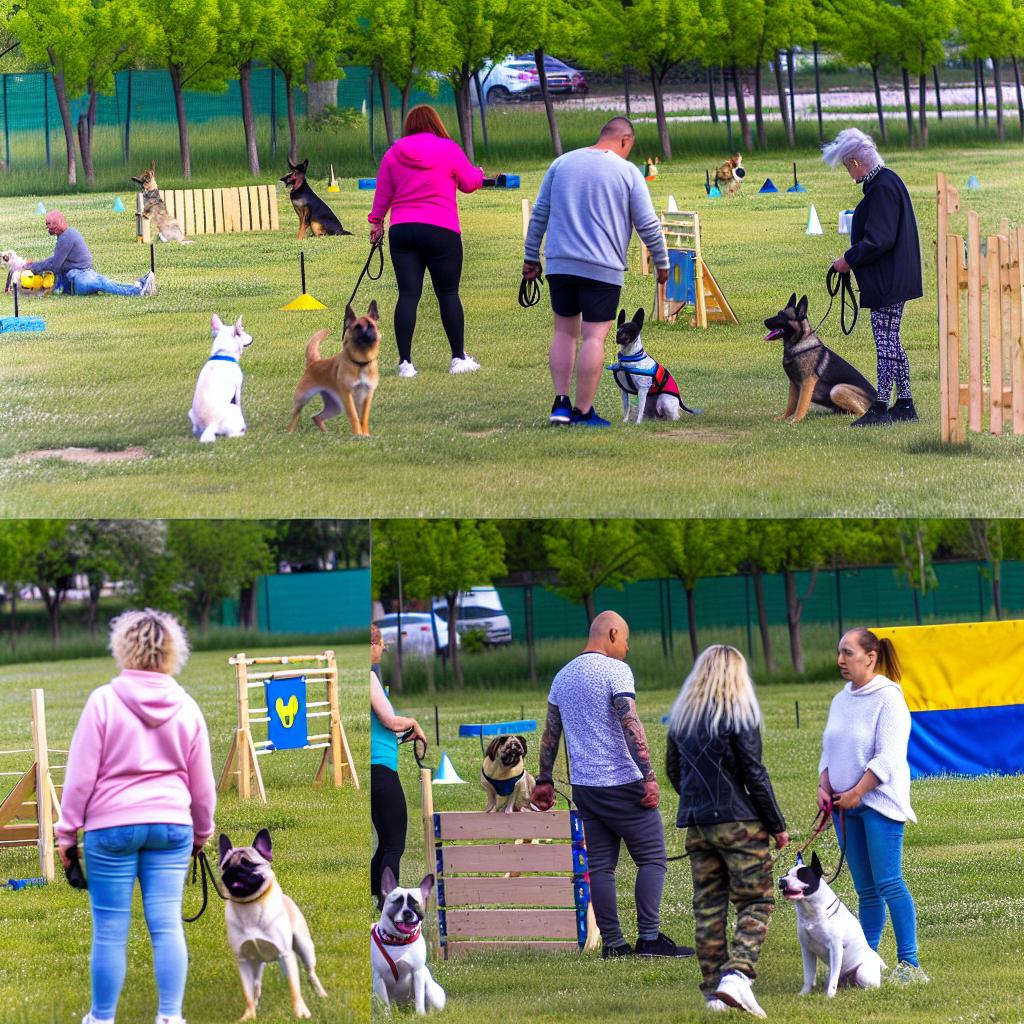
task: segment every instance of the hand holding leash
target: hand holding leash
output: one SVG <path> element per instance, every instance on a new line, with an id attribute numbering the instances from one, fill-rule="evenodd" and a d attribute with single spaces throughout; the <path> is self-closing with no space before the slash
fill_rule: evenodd
<path id="1" fill-rule="evenodd" d="M 640 802 L 641 807 L 648 809 L 653 809 L 658 807 L 660 800 L 660 788 L 656 779 L 652 777 L 648 780 L 644 780 L 644 795 Z"/>
<path id="2" fill-rule="evenodd" d="M 542 265 L 538 262 L 528 261 L 524 261 L 522 273 L 522 276 L 528 280 L 538 279 L 542 278 Z"/>
<path id="3" fill-rule="evenodd" d="M 667 283 L 669 276 L 669 268 L 657 268 L 656 272 L 658 285 L 662 285 Z"/>
<path id="4" fill-rule="evenodd" d="M 839 811 L 851 810 L 860 805 L 862 801 L 862 794 L 855 788 L 853 788 L 838 794 L 834 795 L 832 802 L 832 808 Z"/>
<path id="5" fill-rule="evenodd" d="M 553 806 L 555 799 L 554 787 L 552 782 L 538 782 L 535 785 L 530 798 L 533 805 L 540 811 L 547 811 Z"/>
<path id="6" fill-rule="evenodd" d="M 384 228 L 382 223 L 379 222 L 371 225 L 370 236 L 371 243 L 375 246 L 381 241 L 384 233 Z"/>
<path id="7" fill-rule="evenodd" d="M 529 308 L 537 304 L 540 299 L 540 286 L 543 282 L 542 266 L 538 263 L 531 261 L 524 261 L 518 299 L 520 305 L 524 308 Z"/>
<path id="8" fill-rule="evenodd" d="M 818 800 L 817 800 L 819 811 L 823 814 L 831 814 L 832 808 L 832 794 L 827 791 L 821 785 L 818 788 Z"/>
<path id="9" fill-rule="evenodd" d="M 774 835 L 777 850 L 781 851 L 788 845 L 790 840 L 788 832 L 784 831 Z"/>
<path id="10" fill-rule="evenodd" d="M 844 257 L 838 257 L 832 264 L 832 269 L 841 274 L 847 274 L 851 271 L 851 267 L 847 262 Z"/>

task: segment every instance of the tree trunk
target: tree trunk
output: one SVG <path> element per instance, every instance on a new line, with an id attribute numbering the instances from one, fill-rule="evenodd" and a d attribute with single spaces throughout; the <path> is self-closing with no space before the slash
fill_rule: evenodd
<path id="1" fill-rule="evenodd" d="M 686 595 L 687 605 L 687 619 L 692 658 L 696 661 L 699 651 L 695 603 L 695 593 L 693 585 L 687 586 L 685 581 L 683 581 Z"/>
<path id="2" fill-rule="evenodd" d="M 467 66 L 463 66 L 463 73 L 455 92 L 456 110 L 462 147 L 471 163 L 475 161 L 474 144 L 472 126 L 472 106 L 470 100 L 470 78 Z"/>
<path id="3" fill-rule="evenodd" d="M 787 73 L 789 93 L 790 117 L 795 129 L 796 112 L 795 107 L 795 83 L 794 79 L 795 51 L 791 46 L 787 51 Z"/>
<path id="4" fill-rule="evenodd" d="M 920 140 L 922 148 L 927 147 L 928 143 L 928 128 L 926 106 L 927 75 L 924 73 L 919 74 L 919 118 Z"/>
<path id="5" fill-rule="evenodd" d="M 376 64 L 376 70 L 380 92 L 383 117 L 388 145 L 392 145 L 395 141 L 390 84 L 381 62 L 379 60 Z"/>
<path id="6" fill-rule="evenodd" d="M 554 156 L 562 156 L 563 149 L 547 78 L 543 47 L 534 51 L 534 58 L 538 73 L 541 91 L 550 131 Z"/>
<path id="7" fill-rule="evenodd" d="M 901 68 L 905 105 L 905 110 L 908 132 L 908 144 L 912 149 L 915 144 L 914 127 L 909 75 L 908 68 Z"/>
<path id="8" fill-rule="evenodd" d="M 90 578 L 88 590 L 89 597 L 87 603 L 87 625 L 91 641 L 95 642 L 97 630 L 99 603 L 100 592 L 102 585 L 102 580 L 99 584 L 95 584 Z"/>
<path id="9" fill-rule="evenodd" d="M 786 93 L 781 66 L 780 51 L 775 51 L 774 68 L 776 84 L 782 120 L 785 128 L 788 142 L 791 148 L 796 144 L 786 99 Z"/>
<path id="10" fill-rule="evenodd" d="M 1001 578 L 1001 559 L 992 559 L 992 584 L 993 606 L 995 617 L 999 621 L 1002 617 Z"/>
<path id="11" fill-rule="evenodd" d="M 937 66 L 933 65 L 933 76 L 935 91 L 937 111 L 937 118 L 941 123 L 943 116 L 941 97 L 940 82 L 938 74 Z"/>
<path id="12" fill-rule="evenodd" d="M 448 618 L 448 653 L 451 663 L 454 685 L 461 689 L 464 683 L 457 635 L 456 625 L 458 614 L 458 604 L 459 592 L 455 591 L 446 595 Z"/>
<path id="13" fill-rule="evenodd" d="M 976 128 L 980 127 L 980 88 L 978 74 L 978 63 L 976 59 L 973 62 L 975 101 L 974 99 Z"/>
<path id="14" fill-rule="evenodd" d="M 53 80 L 64 132 L 67 156 L 68 185 L 77 185 L 77 171 L 75 153 L 75 133 L 72 125 L 69 106 L 66 94 L 64 72 L 57 69 L 57 59 L 52 47 L 48 47 L 48 53 L 51 65 L 51 75 Z"/>
<path id="15" fill-rule="evenodd" d="M 17 583 L 12 581 L 11 586 L 12 588 L 10 598 L 10 617 L 9 621 L 10 647 L 13 653 L 16 649 L 16 612 L 17 590 Z"/>
<path id="16" fill-rule="evenodd" d="M 399 127 L 401 133 L 404 134 L 404 127 L 409 107 L 409 103 L 413 86 L 412 77 L 402 89 L 401 102 L 401 123 Z"/>
<path id="17" fill-rule="evenodd" d="M 247 59 L 239 68 L 241 105 L 244 134 L 248 159 L 249 171 L 252 176 L 258 176 L 260 172 L 259 160 L 257 147 L 251 83 L 252 61 Z"/>
<path id="18" fill-rule="evenodd" d="M 482 136 L 483 143 L 485 147 L 489 146 L 489 140 L 487 120 L 487 104 L 481 86 L 479 75 L 479 70 L 473 72 L 473 85 L 476 89 L 477 98 L 480 117 Z M 470 107 L 472 107 L 472 88 L 470 91 Z"/>
<path id="19" fill-rule="evenodd" d="M 709 102 L 709 110 L 712 123 L 719 124 L 719 119 L 716 105 L 713 72 L 710 66 L 707 69 L 707 86 Z"/>
<path id="20" fill-rule="evenodd" d="M 595 609 L 593 593 L 592 591 L 584 596 L 584 605 L 588 626 L 592 623 L 595 617 Z"/>
<path id="21" fill-rule="evenodd" d="M 985 77 L 985 69 L 983 60 L 979 57 L 977 60 L 982 109 L 982 114 L 984 122 L 987 128 L 989 117 L 987 98 L 987 91 Z"/>
<path id="22" fill-rule="evenodd" d="M 795 573 L 787 568 L 784 572 L 784 580 L 789 638 L 792 665 L 794 670 L 797 674 L 803 674 L 805 667 L 804 653 L 802 641 L 801 620 L 803 602 L 798 598 L 796 590 Z"/>
<path id="23" fill-rule="evenodd" d="M 756 566 L 752 568 L 752 574 L 759 627 L 766 670 L 771 674 L 775 670 L 771 639 L 765 604 L 763 584 L 763 574 L 760 568 Z"/>
<path id="24" fill-rule="evenodd" d="M 732 67 L 732 72 L 738 119 L 740 123 L 743 146 L 750 153 L 753 149 L 753 140 L 744 98 L 741 77 L 735 64 Z"/>
<path id="25" fill-rule="evenodd" d="M 754 67 L 754 90 L 755 112 L 755 123 L 758 145 L 762 149 L 768 148 L 764 121 L 762 87 L 762 72 L 763 60 L 759 54 Z"/>
<path id="26" fill-rule="evenodd" d="M 824 141 L 823 117 L 820 82 L 819 59 L 819 52 L 818 41 L 815 39 L 813 52 L 815 84 L 816 106 L 819 136 L 819 141 Z M 795 144 L 795 129 L 794 131 L 794 146 Z"/>
<path id="27" fill-rule="evenodd" d="M 655 67 L 650 66 L 650 76 L 655 104 L 656 118 L 663 158 L 667 161 L 672 159 L 671 141 L 669 135 L 665 112 L 662 84 Z"/>
<path id="28" fill-rule="evenodd" d="M 78 142 L 81 155 L 83 168 L 85 172 L 87 181 L 90 186 L 95 185 L 95 178 L 93 165 L 91 157 L 91 148 L 90 135 L 87 115 L 83 113 L 79 117 L 77 128 Z"/>
<path id="29" fill-rule="evenodd" d="M 1001 66 L 998 58 L 993 58 L 993 73 L 995 97 L 997 131 L 999 140 L 1005 142 L 1005 129 L 1003 113 L 1003 96 L 1001 80 Z"/>
<path id="30" fill-rule="evenodd" d="M 243 629 L 248 630 L 252 629 L 258 624 L 258 590 L 254 583 L 241 587 L 239 597 L 239 622 Z"/>
<path id="31" fill-rule="evenodd" d="M 182 82 L 182 70 L 180 66 L 172 64 L 169 68 L 174 98 L 178 127 L 181 169 L 183 176 L 187 179 L 191 179 L 191 165 L 187 118 L 183 95 Z"/>
<path id="32" fill-rule="evenodd" d="M 286 98 L 286 105 L 289 136 L 289 144 L 288 159 L 291 164 L 298 164 L 297 137 L 297 125 L 293 84 L 291 72 L 283 70 Z"/>
<path id="33" fill-rule="evenodd" d="M 728 83 L 724 65 L 721 69 L 722 83 L 722 87 L 725 109 L 725 113 L 727 133 L 727 150 L 730 154 L 734 153 L 735 149 L 734 145 Z"/>
<path id="34" fill-rule="evenodd" d="M 60 632 L 60 615 L 61 591 L 59 587 L 55 586 L 52 591 L 48 585 L 39 586 L 49 618 L 51 641 L 54 647 L 59 646 Z"/>
<path id="35" fill-rule="evenodd" d="M 878 73 L 878 64 L 872 64 L 871 66 L 876 102 L 876 107 L 878 115 L 880 135 L 883 143 L 887 143 L 888 139 Z"/>
<path id="36" fill-rule="evenodd" d="M 915 622 L 918 626 L 922 625 L 922 617 L 920 601 L 920 595 L 917 586 L 912 586 L 912 592 L 915 616 Z"/>
<path id="37" fill-rule="evenodd" d="M 314 118 L 328 106 L 337 105 L 338 78 L 318 81 L 313 78 L 314 61 L 310 61 L 306 63 L 305 73 L 307 100 L 307 117 Z"/>
<path id="38" fill-rule="evenodd" d="M 1013 63 L 1018 112 L 1022 135 L 1024 135 L 1024 97 L 1022 97 L 1022 89 L 1020 72 L 1018 59 L 1015 55 L 1012 59 Z"/>
<path id="39" fill-rule="evenodd" d="M 209 591 L 202 593 L 200 608 L 200 621 L 201 633 L 205 636 L 208 632 L 212 608 L 212 595 Z"/>

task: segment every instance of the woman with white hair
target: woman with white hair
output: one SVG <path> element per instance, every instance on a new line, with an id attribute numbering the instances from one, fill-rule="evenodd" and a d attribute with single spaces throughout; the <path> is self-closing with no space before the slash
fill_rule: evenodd
<path id="1" fill-rule="evenodd" d="M 216 789 L 206 724 L 197 704 L 172 677 L 186 662 L 189 646 L 183 629 L 171 615 L 147 609 L 125 612 L 110 624 L 110 649 L 121 670 L 111 682 L 91 692 L 72 738 L 56 833 L 62 865 L 67 869 L 78 854 L 78 830 L 82 828 L 93 929 L 91 968 L 92 1005 L 82 1024 L 112 1024 L 126 972 L 126 953 L 133 888 L 139 879 L 146 922 L 151 936 L 158 997 L 156 1024 L 186 1024 L 181 1015 L 189 959 L 182 924 L 182 895 L 190 858 L 212 836 Z"/>
<path id="2" fill-rule="evenodd" d="M 680 798 L 676 827 L 687 828 L 685 843 L 692 874 L 696 949 L 702 973 L 701 989 L 711 1011 L 736 1007 L 762 1018 L 765 1014 L 752 993 L 751 984 L 775 902 L 769 839 L 773 836 L 780 851 L 789 841 L 785 820 L 777 804 L 767 771 L 762 762 L 762 715 L 744 657 L 732 646 L 713 645 L 700 654 L 671 709 L 665 771 Z M 730 901 L 736 909 L 735 932 L 729 945 L 726 930 Z"/>
<path id="3" fill-rule="evenodd" d="M 842 162 L 855 182 L 862 185 L 864 196 L 854 211 L 851 228 L 851 246 L 831 267 L 843 274 L 853 270 L 859 288 L 861 306 L 871 310 L 870 318 L 877 351 L 877 401 L 852 426 L 871 426 L 918 419 L 912 399 L 908 358 L 899 335 L 904 304 L 923 295 L 920 248 L 916 219 L 908 190 L 898 175 L 886 167 L 870 136 L 854 127 L 841 131 L 832 142 L 823 147 L 823 160 L 832 167 Z M 892 406 L 887 405 L 895 382 L 896 400 Z"/>

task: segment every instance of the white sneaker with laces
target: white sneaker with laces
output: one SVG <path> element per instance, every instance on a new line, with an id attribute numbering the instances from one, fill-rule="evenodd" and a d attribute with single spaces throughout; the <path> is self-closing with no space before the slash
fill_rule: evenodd
<path id="1" fill-rule="evenodd" d="M 755 1016 L 763 1019 L 767 1017 L 766 1013 L 757 1002 L 752 991 L 751 980 L 744 974 L 738 971 L 730 971 L 721 977 L 718 987 L 713 995 L 730 1006 L 743 1010 Z"/>
<path id="2" fill-rule="evenodd" d="M 414 378 L 417 374 L 416 369 L 410 361 L 403 361 L 399 363 L 398 370 L 399 377 L 408 378 Z"/>
<path id="3" fill-rule="evenodd" d="M 706 1009 L 713 1012 L 722 1012 L 730 1010 L 730 1006 L 718 998 L 711 998 L 706 1001 Z"/>
<path id="4" fill-rule="evenodd" d="M 930 978 L 920 966 L 916 966 L 901 960 L 894 969 L 887 976 L 888 981 L 895 984 L 914 984 L 930 982 Z"/>
<path id="5" fill-rule="evenodd" d="M 184 1018 L 179 1015 L 177 1016 L 167 1016 L 158 1014 L 155 1019 L 155 1024 L 187 1024 Z"/>
<path id="6" fill-rule="evenodd" d="M 467 354 L 460 358 L 454 356 L 451 361 L 450 370 L 451 375 L 476 371 L 480 368 L 480 363 Z"/>
<path id="7" fill-rule="evenodd" d="M 90 1011 L 82 1018 L 82 1024 L 114 1024 L 114 1018 L 103 1019 L 95 1017 Z"/>

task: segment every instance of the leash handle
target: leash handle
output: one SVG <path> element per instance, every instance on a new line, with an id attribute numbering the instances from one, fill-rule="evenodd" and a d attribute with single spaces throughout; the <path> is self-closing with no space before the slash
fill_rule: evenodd
<path id="1" fill-rule="evenodd" d="M 182 919 L 184 923 L 191 923 L 199 919 L 206 910 L 208 903 L 208 879 L 213 885 L 215 891 L 222 900 L 226 901 L 229 897 L 222 892 L 204 851 L 200 849 L 192 857 L 191 885 L 196 883 L 198 873 L 201 879 L 202 899 L 199 911 L 194 915 L 190 917 L 183 914 Z"/>
<path id="2" fill-rule="evenodd" d="M 859 307 L 850 281 L 851 275 L 849 271 L 841 273 L 830 266 L 826 276 L 826 289 L 830 297 L 828 309 L 815 329 L 816 334 L 831 312 L 835 297 L 840 294 L 840 311 L 841 329 L 844 335 L 850 335 L 855 328 L 859 312 Z M 847 307 L 851 310 L 852 320 L 847 328 Z"/>
<path id="3" fill-rule="evenodd" d="M 373 281 L 379 280 L 383 273 L 384 266 L 383 245 L 384 240 L 383 235 L 375 242 L 371 243 L 371 249 L 363 268 L 358 278 L 350 298 L 346 304 L 346 308 L 352 305 L 364 276 Z M 379 258 L 379 264 L 376 274 L 368 273 L 370 264 L 373 258 L 375 251 Z"/>
<path id="4" fill-rule="evenodd" d="M 540 287 L 544 281 L 542 270 L 538 266 L 538 273 L 536 277 L 532 278 L 528 278 L 524 275 L 521 280 L 519 291 L 518 300 L 521 307 L 525 308 L 530 308 L 535 305 L 540 301 Z"/>

